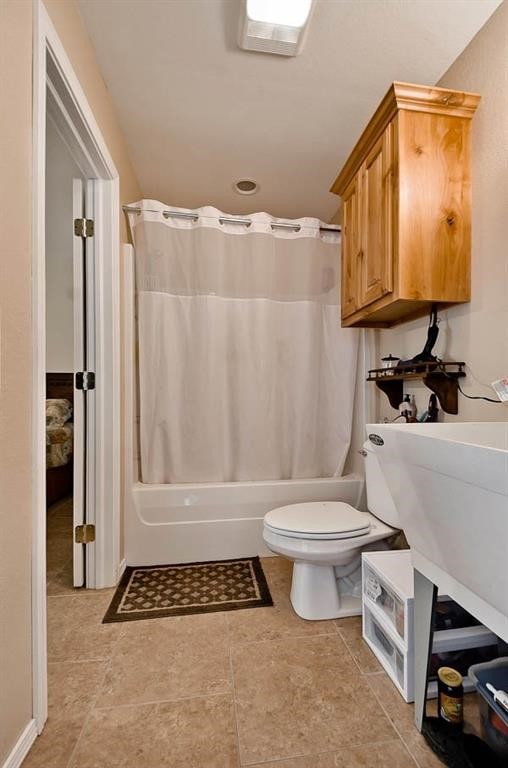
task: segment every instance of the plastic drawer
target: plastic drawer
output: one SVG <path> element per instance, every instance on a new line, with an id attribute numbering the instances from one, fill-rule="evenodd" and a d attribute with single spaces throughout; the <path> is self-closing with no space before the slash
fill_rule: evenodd
<path id="1" fill-rule="evenodd" d="M 381 576 L 377 573 L 364 561 L 363 588 L 364 593 L 377 607 L 383 611 L 386 619 L 403 641 L 407 637 L 405 625 L 406 619 L 406 609 L 404 601 L 400 599 L 396 593 L 388 586 Z"/>
<path id="2" fill-rule="evenodd" d="M 377 620 L 369 608 L 364 607 L 364 634 L 365 638 L 371 645 L 377 657 L 382 663 L 390 677 L 396 682 L 401 690 L 405 692 L 406 684 L 405 676 L 406 672 L 405 667 L 407 661 L 404 654 L 390 637 Z"/>

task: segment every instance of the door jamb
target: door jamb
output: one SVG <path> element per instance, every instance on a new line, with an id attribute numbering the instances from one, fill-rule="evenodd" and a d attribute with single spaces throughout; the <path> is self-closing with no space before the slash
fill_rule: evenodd
<path id="1" fill-rule="evenodd" d="M 46 109 L 59 124 L 60 132 L 84 173 L 94 181 L 94 198 L 96 222 L 94 241 L 96 313 L 96 359 L 95 506 L 96 543 L 89 559 L 91 566 L 87 574 L 89 586 L 98 588 L 117 584 L 120 568 L 120 339 L 119 236 L 119 180 L 117 171 L 84 93 L 63 46 L 41 0 L 33 0 L 34 19 L 33 62 L 33 189 L 32 212 L 32 324 L 33 346 L 32 451 L 32 642 L 33 714 L 40 734 L 47 716 L 46 555 L 45 428 L 45 137 Z"/>

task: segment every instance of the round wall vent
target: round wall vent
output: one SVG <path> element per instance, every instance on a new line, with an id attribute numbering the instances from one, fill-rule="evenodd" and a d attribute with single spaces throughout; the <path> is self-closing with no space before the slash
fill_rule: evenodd
<path id="1" fill-rule="evenodd" d="M 234 183 L 234 189 L 238 194 L 247 195 L 251 195 L 257 192 L 259 189 L 258 183 L 251 179 L 241 179 Z"/>

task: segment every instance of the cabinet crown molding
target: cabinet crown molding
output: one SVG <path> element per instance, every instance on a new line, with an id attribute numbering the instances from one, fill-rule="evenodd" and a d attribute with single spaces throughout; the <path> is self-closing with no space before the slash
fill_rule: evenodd
<path id="1" fill-rule="evenodd" d="M 459 117 L 471 119 L 475 112 L 481 97 L 476 93 L 447 89 L 434 86 L 426 86 L 395 81 L 392 83 L 385 96 L 361 135 L 348 159 L 330 189 L 333 194 L 343 195 L 349 183 L 361 164 L 366 154 L 377 140 L 397 113 L 402 110 Z"/>

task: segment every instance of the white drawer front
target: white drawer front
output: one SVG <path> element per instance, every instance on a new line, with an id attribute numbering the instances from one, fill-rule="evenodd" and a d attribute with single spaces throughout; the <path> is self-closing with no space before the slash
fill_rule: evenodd
<path id="1" fill-rule="evenodd" d="M 372 570 L 368 564 L 364 562 L 363 567 L 363 589 L 364 595 L 370 599 L 383 613 L 386 619 L 402 640 L 407 640 L 407 626 L 406 605 L 375 571 Z"/>

